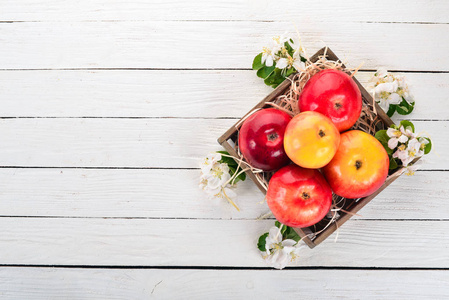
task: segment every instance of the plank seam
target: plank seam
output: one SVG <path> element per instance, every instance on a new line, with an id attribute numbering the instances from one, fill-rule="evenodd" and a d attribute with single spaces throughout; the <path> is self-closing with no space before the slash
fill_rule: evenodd
<path id="1" fill-rule="evenodd" d="M 253 23 L 285 23 L 285 20 L 274 20 L 252 19 L 244 20 L 246 19 L 236 19 L 232 20 L 226 19 L 172 19 L 150 20 L 139 19 L 129 20 L 106 19 L 100 20 L 55 20 L 50 19 L 48 20 L 1 20 L 0 24 L 27 23 L 89 23 L 93 22 L 98 23 L 118 23 L 125 22 L 129 23 L 138 22 L 199 22 L 222 23 L 242 22 Z M 370 24 L 394 24 L 417 25 L 449 25 L 449 22 L 441 22 L 419 21 L 364 21 L 362 20 L 358 21 L 351 21 L 348 23 Z M 315 21 L 318 23 L 326 23 L 323 21 Z"/>
<path id="2" fill-rule="evenodd" d="M 8 166 L 0 166 L 0 169 L 78 169 L 109 170 L 200 170 L 200 168 L 190 167 L 118 167 L 96 166 L 83 166 L 79 167 L 69 166 Z M 419 169 L 415 172 L 445 172 L 449 171 L 449 169 Z"/>
<path id="3" fill-rule="evenodd" d="M 0 218 L 15 218 L 19 219 L 23 218 L 34 219 L 101 219 L 105 220 L 109 219 L 114 220 L 198 220 L 221 221 L 261 221 L 257 218 L 205 218 L 173 217 L 127 217 L 95 216 L 72 216 L 50 215 L 46 216 L 32 215 L 0 215 Z M 449 219 L 397 219 L 399 218 L 393 219 L 366 218 L 362 219 L 350 219 L 357 222 L 361 221 L 364 222 L 368 221 L 369 222 L 387 221 L 396 222 L 448 222 Z M 275 218 L 267 218 L 263 220 L 275 220 Z"/>
<path id="4" fill-rule="evenodd" d="M 158 68 L 144 67 L 138 68 L 134 67 L 132 68 L 16 68 L 1 68 L 0 71 L 253 71 L 253 68 Z M 449 70 L 411 70 L 389 69 L 388 72 L 409 73 L 415 73 L 444 74 L 449 73 Z M 378 70 L 372 69 L 361 69 L 357 72 L 375 72 Z"/>
<path id="5" fill-rule="evenodd" d="M 266 270 L 275 271 L 272 267 L 256 267 L 234 266 L 165 266 L 125 265 L 79 265 L 56 265 L 34 264 L 0 264 L 0 267 L 13 268 L 50 268 L 73 269 L 159 269 L 171 269 L 194 270 Z M 310 270 L 361 270 L 384 271 L 449 271 L 449 268 L 444 267 L 438 268 L 440 267 L 358 267 L 326 266 L 289 266 L 281 271 Z"/>

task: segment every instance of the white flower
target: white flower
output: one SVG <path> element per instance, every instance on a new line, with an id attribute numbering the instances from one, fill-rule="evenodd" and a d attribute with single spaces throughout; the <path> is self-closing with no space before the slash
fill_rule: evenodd
<path id="1" fill-rule="evenodd" d="M 398 86 L 397 82 L 384 82 L 386 83 L 381 83 L 375 87 L 374 91 L 375 93 L 375 100 L 378 102 L 382 109 L 386 111 L 388 111 L 390 105 L 393 104 L 399 104 L 402 100 L 400 96 L 396 93 Z"/>
<path id="2" fill-rule="evenodd" d="M 411 138 L 413 139 L 410 139 L 407 146 L 404 144 L 398 147 L 398 150 L 393 154 L 393 158 L 399 158 L 402 162 L 402 164 L 405 168 L 412 161 L 416 158 L 421 156 L 425 153 L 424 152 L 421 148 L 421 143 L 415 138 Z"/>
<path id="3" fill-rule="evenodd" d="M 270 228 L 268 236 L 266 238 L 266 253 L 264 257 L 269 265 L 277 269 L 282 269 L 290 262 L 294 261 L 298 256 L 298 252 L 301 247 L 297 246 L 297 242 L 291 239 L 282 240 L 281 230 L 277 227 Z"/>
<path id="4" fill-rule="evenodd" d="M 423 150 L 424 150 L 426 146 L 429 142 L 428 138 L 425 136 L 420 135 L 416 136 L 416 137 L 420 143 L 421 144 L 420 149 Z"/>
<path id="5" fill-rule="evenodd" d="M 388 147 L 393 150 L 394 149 L 396 148 L 399 142 L 402 143 L 406 143 L 408 139 L 408 136 L 402 133 L 403 126 L 401 126 L 401 130 L 399 130 L 392 128 L 388 128 L 387 133 L 386 131 L 387 135 L 391 138 L 388 141 Z"/>
<path id="6" fill-rule="evenodd" d="M 373 90 L 375 99 L 384 110 L 387 111 L 392 104 L 396 105 L 400 103 L 403 99 L 410 103 L 414 102 L 413 98 L 410 94 L 408 84 L 403 76 L 395 75 L 389 73 L 384 69 L 379 69 L 373 76 L 370 81 L 371 82 L 370 86 Z"/>
<path id="7" fill-rule="evenodd" d="M 279 69 L 285 69 L 288 65 L 288 59 L 286 58 L 279 58 L 279 59 L 276 64 L 276 67 Z"/>
<path id="8" fill-rule="evenodd" d="M 289 39 L 285 35 L 277 36 L 276 36 L 272 38 L 272 46 L 270 47 L 264 47 L 262 52 L 262 56 L 261 61 L 263 65 L 264 62 L 266 66 L 269 67 L 273 66 L 274 62 L 279 58 L 279 52 L 286 52 L 285 45 L 284 46 L 285 42 Z"/>
<path id="9" fill-rule="evenodd" d="M 279 58 L 279 60 L 277 62 L 276 67 L 281 70 L 286 68 L 291 69 L 289 68 L 293 67 L 298 71 L 304 70 L 305 69 L 305 65 L 304 62 L 302 62 L 300 57 L 289 56 L 287 53 L 288 56 L 284 58 L 285 57 Z"/>
<path id="10" fill-rule="evenodd" d="M 415 102 L 414 101 L 414 100 L 410 93 L 408 84 L 404 76 L 394 76 L 394 77 L 398 83 L 398 88 L 397 93 L 402 97 L 409 103 Z"/>
<path id="11" fill-rule="evenodd" d="M 229 188 L 231 176 L 229 166 L 225 163 L 218 163 L 221 159 L 221 155 L 218 153 L 210 153 L 204 160 L 200 165 L 202 173 L 200 179 L 199 187 L 206 192 L 209 198 L 214 198 L 225 199 L 231 204 L 238 210 L 239 209 L 233 200 L 237 197 L 236 193 Z"/>
<path id="12" fill-rule="evenodd" d="M 293 67 L 299 72 L 303 70 L 305 70 L 306 67 L 304 62 L 299 59 L 297 60 L 295 60 L 293 64 Z"/>
<path id="13" fill-rule="evenodd" d="M 408 176 L 410 176 L 414 175 L 416 171 L 420 166 L 422 163 L 422 159 L 416 162 L 412 165 L 411 166 L 407 166 L 406 170 L 404 174 Z"/>
<path id="14" fill-rule="evenodd" d="M 287 37 L 287 32 L 285 32 L 285 33 L 279 36 L 276 36 L 272 38 L 273 44 L 273 49 L 275 53 L 279 51 L 285 46 L 285 41 L 286 43 L 289 39 L 288 35 Z"/>
<path id="15" fill-rule="evenodd" d="M 403 125 L 402 127 L 401 125 L 400 130 L 401 131 L 403 135 L 407 136 L 409 138 L 414 138 L 416 137 L 411 126 L 407 126 L 405 129 Z"/>
<path id="16" fill-rule="evenodd" d="M 229 173 L 229 168 L 227 164 L 223 163 L 215 163 L 212 167 L 208 173 L 203 173 L 200 178 L 200 186 L 209 196 L 213 197 L 217 197 L 217 194 L 219 194 L 224 186 L 229 180 L 231 177 Z"/>
<path id="17" fill-rule="evenodd" d="M 266 66 L 269 67 L 273 66 L 274 61 L 275 57 L 275 52 L 271 49 L 267 47 L 264 47 L 262 53 L 261 64 L 265 63 Z"/>
<path id="18" fill-rule="evenodd" d="M 292 41 L 289 41 L 290 46 L 294 49 L 294 53 L 293 56 L 296 57 L 304 56 L 305 54 L 304 48 L 303 48 L 301 43 L 296 43 Z"/>
<path id="19" fill-rule="evenodd" d="M 375 74 L 374 77 L 383 78 L 387 77 L 388 75 L 388 71 L 384 68 L 379 68 Z"/>
<path id="20" fill-rule="evenodd" d="M 221 160 L 221 158 L 222 158 L 220 153 L 214 152 L 216 153 L 211 153 L 205 157 L 205 159 L 201 162 L 200 167 L 203 174 L 205 174 L 209 173 L 212 168 L 217 162 Z"/>

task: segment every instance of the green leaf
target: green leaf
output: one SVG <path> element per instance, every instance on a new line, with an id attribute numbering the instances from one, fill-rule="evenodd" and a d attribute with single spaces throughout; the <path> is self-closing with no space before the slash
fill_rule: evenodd
<path id="1" fill-rule="evenodd" d="M 389 169 L 392 170 L 398 168 L 398 165 L 395 159 L 391 157 L 390 156 L 390 160 Z"/>
<path id="2" fill-rule="evenodd" d="M 376 132 L 375 137 L 381 143 L 385 149 L 388 155 L 393 153 L 393 150 L 388 147 L 388 142 L 390 138 L 388 136 L 386 132 L 386 130 L 380 130 Z"/>
<path id="3" fill-rule="evenodd" d="M 238 167 L 238 163 L 231 157 L 222 156 L 222 159 L 218 162 L 227 164 L 230 170 L 230 175 L 232 176 L 236 173 L 238 173 L 242 171 L 242 167 Z M 244 181 L 246 179 L 246 175 L 244 172 L 239 175 L 236 178 L 233 182 L 234 184 L 240 181 Z M 217 153 L 228 155 L 229 155 L 229 153 L 225 151 L 217 151 Z"/>
<path id="4" fill-rule="evenodd" d="M 415 128 L 413 123 L 410 121 L 406 120 L 402 120 L 400 123 L 400 126 L 403 126 L 405 130 L 407 127 L 411 127 L 412 128 L 412 132 L 415 132 Z"/>
<path id="5" fill-rule="evenodd" d="M 432 147 L 432 143 L 430 139 L 426 137 L 425 138 L 429 143 L 425 145 L 424 152 L 424 154 L 428 154 L 431 151 Z"/>
<path id="6" fill-rule="evenodd" d="M 396 110 L 399 114 L 403 115 L 407 115 L 411 113 L 413 111 L 414 107 L 414 102 L 410 103 L 409 103 L 403 98 L 401 99 L 403 99 L 399 105 L 398 103 Z"/>
<path id="7" fill-rule="evenodd" d="M 290 55 L 292 56 L 294 52 L 294 50 L 291 46 L 289 42 L 288 44 L 288 41 L 284 43 L 284 45 Z"/>
<path id="8" fill-rule="evenodd" d="M 296 72 L 296 70 L 292 67 L 289 69 L 288 69 L 285 75 L 285 77 L 288 77 L 292 74 Z"/>
<path id="9" fill-rule="evenodd" d="M 262 57 L 263 53 L 258 54 L 254 59 L 253 62 L 252 67 L 254 70 L 258 70 L 262 68 L 263 66 L 264 68 L 264 64 L 262 64 Z"/>
<path id="10" fill-rule="evenodd" d="M 284 235 L 283 233 L 283 238 L 286 239 L 291 239 L 296 241 L 297 242 L 301 240 L 301 238 L 292 227 L 285 226 L 286 228 Z"/>
<path id="11" fill-rule="evenodd" d="M 268 232 L 260 236 L 258 242 L 257 246 L 259 250 L 265 252 L 266 250 L 266 239 L 269 234 Z"/>
<path id="12" fill-rule="evenodd" d="M 397 106 L 398 105 L 392 105 L 394 104 L 390 105 L 388 111 L 386 112 L 389 117 L 391 118 L 396 110 Z"/>
<path id="13" fill-rule="evenodd" d="M 237 163 L 232 157 L 222 156 L 221 160 L 218 162 L 222 163 L 226 163 L 229 167 L 237 167 L 238 165 Z M 217 153 L 228 155 L 229 155 L 229 153 L 225 151 L 217 151 Z"/>
<path id="14" fill-rule="evenodd" d="M 265 66 L 258 70 L 257 72 L 257 76 L 261 78 L 265 79 L 271 75 L 275 69 L 275 67 L 274 65 L 270 67 Z"/>
<path id="15" fill-rule="evenodd" d="M 276 68 L 272 74 L 264 80 L 265 84 L 266 84 L 275 88 L 276 87 L 285 80 L 285 76 L 282 75 L 282 71 L 281 70 Z"/>
<path id="16" fill-rule="evenodd" d="M 386 130 L 380 130 L 375 133 L 375 138 L 379 140 L 382 143 L 388 143 L 389 138 L 386 132 Z"/>
<path id="17" fill-rule="evenodd" d="M 230 183 L 234 184 L 240 181 L 244 181 L 246 179 L 246 175 L 244 172 L 240 174 Z M 242 171 L 242 168 L 238 168 L 238 170 L 236 170 L 236 167 L 228 165 L 228 166 L 230 170 L 229 174 L 230 172 L 231 177 L 236 173 L 238 173 Z"/>

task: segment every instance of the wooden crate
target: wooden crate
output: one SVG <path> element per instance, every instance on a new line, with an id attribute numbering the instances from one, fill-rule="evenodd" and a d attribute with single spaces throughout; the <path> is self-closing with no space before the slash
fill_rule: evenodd
<path id="1" fill-rule="evenodd" d="M 355 214 L 389 185 L 400 175 L 401 170 L 397 169 L 390 173 L 385 182 L 377 191 L 367 197 L 356 199 L 344 199 L 344 204 L 339 212 L 339 217 L 330 225 L 326 227 L 329 223 L 330 219 L 326 217 L 321 221 L 314 225 L 306 228 L 295 228 L 295 230 L 309 247 L 312 248 L 319 244 L 332 234 L 336 229 L 340 227 Z M 285 80 L 258 104 L 247 114 L 219 138 L 218 141 L 231 155 L 238 157 L 236 147 L 237 147 L 238 131 L 243 122 L 240 121 L 256 109 L 272 107 L 266 102 L 273 102 L 289 88 L 291 84 L 291 80 Z M 361 92 L 364 105 L 370 105 L 372 110 L 373 104 L 377 113 L 377 117 L 381 120 L 377 130 L 385 129 L 394 123 L 379 106 L 373 100 L 371 96 L 361 84 L 353 77 Z M 265 195 L 267 190 L 258 180 L 268 181 L 271 174 L 256 174 L 247 170 L 247 174 Z M 325 55 L 328 60 L 339 61 L 338 57 L 328 48 L 322 48 L 310 58 L 310 62 L 316 62 L 320 56 Z M 291 77 L 295 76 L 292 73 Z"/>

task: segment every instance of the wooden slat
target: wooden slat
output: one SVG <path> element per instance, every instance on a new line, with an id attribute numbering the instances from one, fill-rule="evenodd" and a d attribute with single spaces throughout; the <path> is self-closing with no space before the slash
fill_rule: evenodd
<path id="1" fill-rule="evenodd" d="M 295 31 L 291 22 L 178 22 L 157 21 L 131 22 L 35 22 L 0 23 L 1 40 L 0 47 L 0 69 L 88 68 L 250 68 L 254 57 L 269 41 L 272 36 L 282 34 L 285 30 Z M 447 34 L 447 24 L 430 24 L 424 25 L 393 23 L 372 23 L 328 22 L 319 23 L 302 21 L 297 24 L 309 53 L 314 53 L 326 43 L 341 58 L 347 60 L 350 67 L 358 67 L 363 61 L 365 69 L 374 69 L 382 65 L 395 70 L 408 70 L 449 71 L 449 54 L 444 46 L 432 48 L 428 45 L 437 45 L 444 41 Z"/>
<path id="2" fill-rule="evenodd" d="M 266 266 L 256 246 L 258 237 L 274 224 L 274 220 L 223 220 L 147 219 L 143 220 L 129 219 L 86 219 L 56 218 L 0 218 L 2 233 L 0 237 L 0 264 L 100 265 L 193 266 Z M 404 267 L 449 268 L 449 258 L 447 254 L 449 222 L 435 221 L 362 221 L 350 220 L 339 231 L 338 241 L 334 243 L 335 234 L 314 249 L 303 248 L 297 265 L 306 266 L 388 267 Z"/>
<path id="3" fill-rule="evenodd" d="M 0 119 L 0 133 L 2 138 L 0 150 L 0 166 L 75 167 L 151 167 L 190 168 L 199 166 L 199 160 L 212 151 L 222 149 L 215 140 L 235 123 L 235 119 Z M 449 158 L 442 155 L 449 150 L 449 142 L 446 138 L 449 122 L 445 121 L 434 122 L 422 121 L 415 121 L 417 131 L 427 131 L 432 138 L 435 145 L 435 151 L 426 157 L 427 162 L 423 169 L 449 169 Z"/>
<path id="4" fill-rule="evenodd" d="M 267 299 L 290 298 L 317 299 L 333 298 L 370 299 L 446 299 L 449 280 L 449 272 L 437 270 L 415 270 L 411 271 L 391 270 L 287 270 L 281 271 L 259 270 L 169 270 L 147 269 L 108 269 L 16 268 L 0 268 L 0 288 L 3 299 L 126 299 L 147 299 L 152 297 L 160 299 L 235 299 L 239 298 L 252 299 L 263 298 Z"/>
<path id="5" fill-rule="evenodd" d="M 272 90 L 257 77 L 255 71 L 207 71 L 27 71 L 23 72 L 0 71 L 0 86 L 2 106 L 0 117 L 206 117 L 210 118 L 223 117 L 241 117 Z M 416 99 L 416 109 L 406 118 L 417 119 L 448 119 L 447 113 L 441 108 L 446 104 L 449 91 L 449 74 L 421 73 L 406 73 L 406 77 L 409 81 Z M 358 72 L 355 76 L 366 87 L 373 72 Z"/>
<path id="6" fill-rule="evenodd" d="M 225 201 L 209 200 L 204 192 L 198 188 L 199 170 L 102 170 L 70 169 L 0 169 L 0 216 L 44 216 L 165 218 L 233 219 L 255 219 L 269 211 L 262 194 L 250 180 L 239 184 L 236 190 L 238 197 L 236 201 L 241 209 L 241 213 L 237 211 Z M 446 184 L 449 180 L 449 172 L 422 171 L 413 176 L 402 176 L 379 195 L 358 213 L 362 216 L 352 218 L 375 219 L 447 219 L 449 215 L 449 207 L 446 203 L 449 188 Z"/>
<path id="7" fill-rule="evenodd" d="M 61 21 L 86 20 L 207 20 L 305 20 L 309 22 L 320 22 L 332 20 L 348 20 L 358 22 L 427 22 L 449 22 L 446 12 L 449 8 L 447 1 L 441 0 L 428 2 L 403 0 L 391 2 L 386 0 L 372 1 L 347 1 L 337 2 L 330 0 L 316 2 L 306 1 L 293 1 L 281 6 L 277 1 L 228 1 L 224 0 L 216 1 L 199 0 L 193 1 L 181 0 L 159 1 L 139 1 L 97 0 L 82 0 L 75 2 L 66 2 L 46 0 L 37 1 L 29 0 L 3 0 L 0 4 L 0 20 L 39 21 L 57 20 Z"/>

